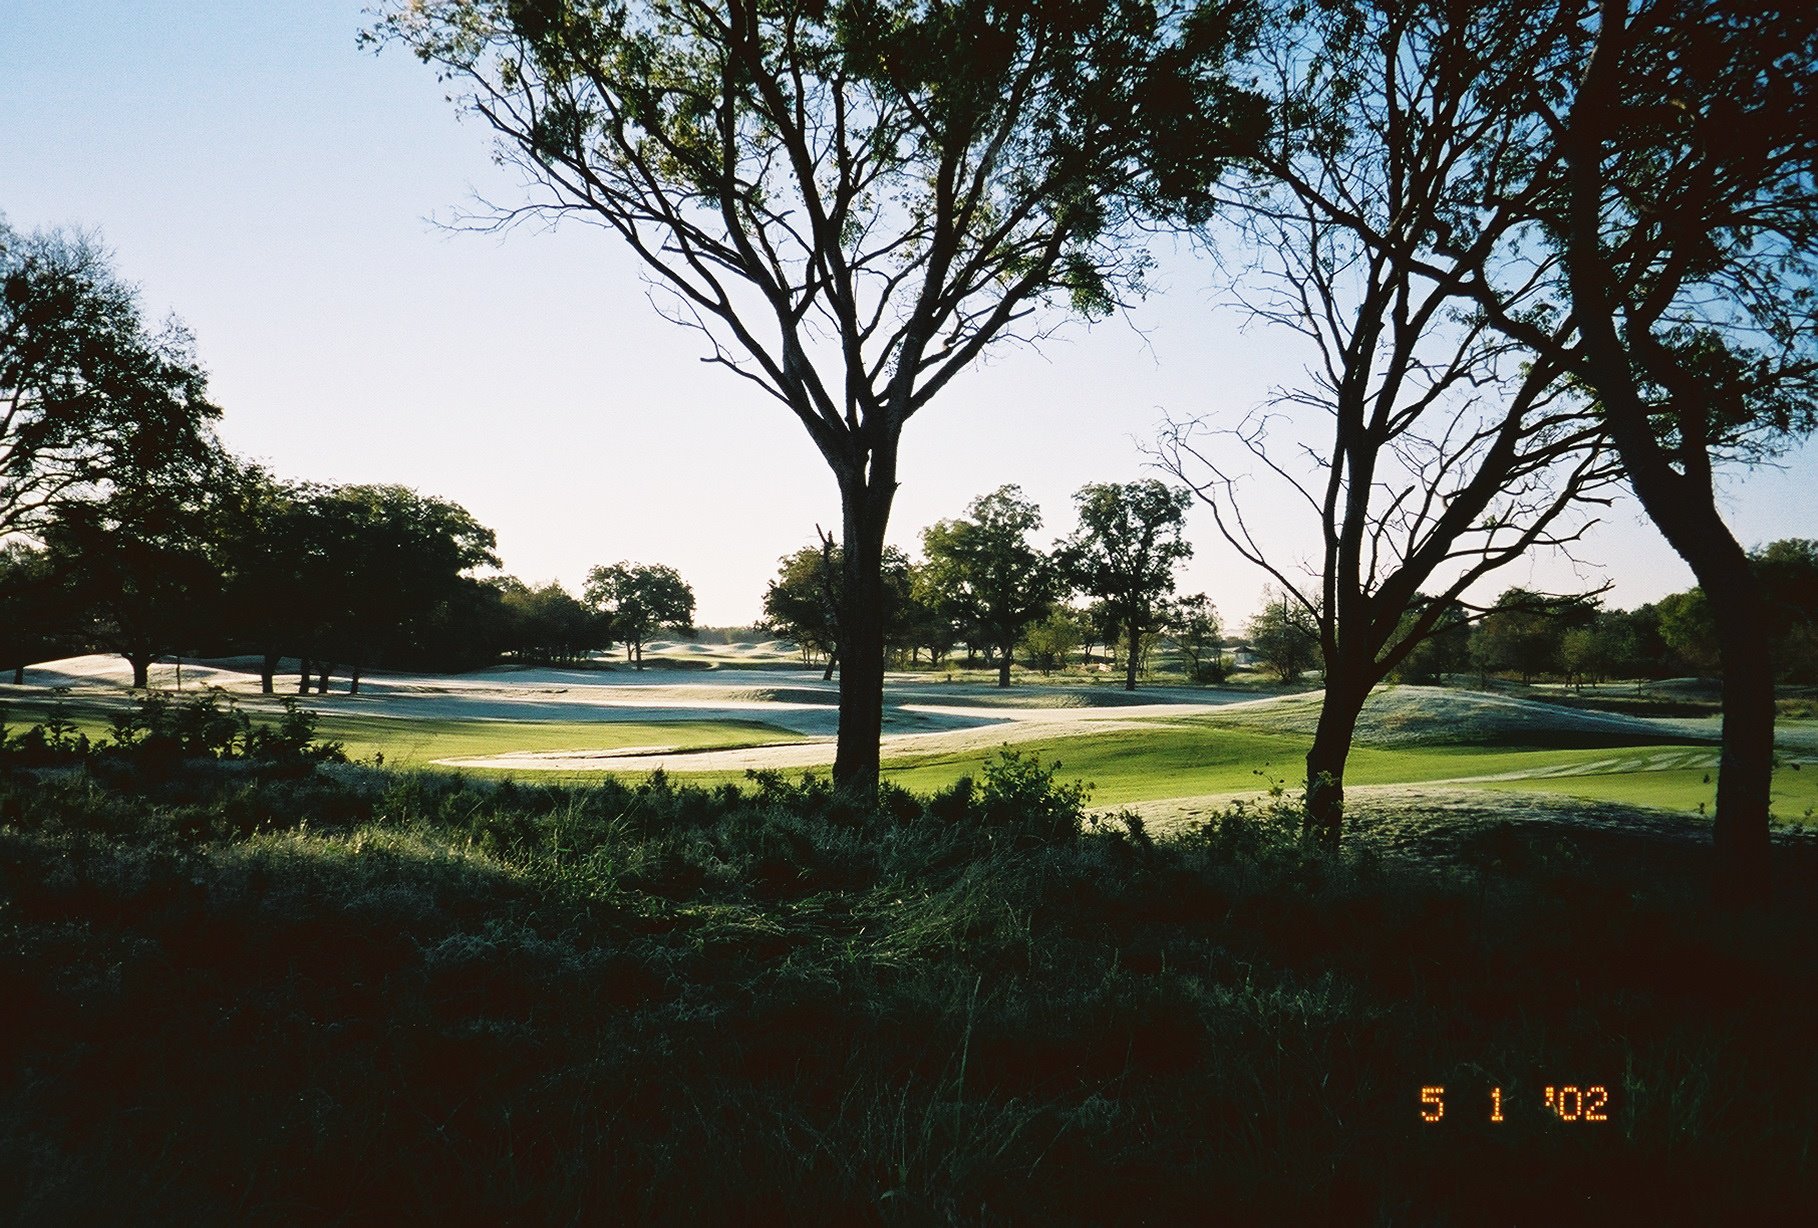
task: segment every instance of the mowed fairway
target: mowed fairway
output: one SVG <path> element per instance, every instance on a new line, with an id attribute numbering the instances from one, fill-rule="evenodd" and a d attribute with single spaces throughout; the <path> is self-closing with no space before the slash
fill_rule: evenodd
<path id="1" fill-rule="evenodd" d="M 354 761 L 552 782 L 642 778 L 659 766 L 679 782 L 707 785 L 743 781 L 750 770 L 825 771 L 833 756 L 838 687 L 783 660 L 759 670 L 733 645 L 725 661 L 696 652 L 685 670 L 529 671 L 509 668 L 450 678 L 375 674 L 359 696 L 309 696 L 305 704 L 320 713 L 319 737 L 340 742 Z M 893 674 L 886 695 L 884 762 L 887 779 L 916 791 L 932 791 L 973 776 L 1005 745 L 1060 767 L 1061 778 L 1089 781 L 1093 806 L 1170 812 L 1169 801 L 1206 804 L 1296 787 L 1319 708 L 1317 692 L 1258 698 L 1254 692 L 1155 687 L 1130 695 L 1104 686 L 995 686 Z M 1367 705 L 1346 776 L 1350 787 L 1429 785 L 1480 790 L 1510 798 L 1538 794 L 1658 809 L 1697 818 L 1715 804 L 1716 721 L 1639 718 L 1494 693 L 1406 686 L 1384 688 Z M 45 667 L 45 679 L 72 687 L 60 702 L 44 686 L 0 688 L 12 729 L 43 719 L 53 701 L 94 740 L 130 699 L 115 658 L 79 658 Z M 1772 806 L 1782 821 L 1811 822 L 1818 807 L 1818 721 L 1783 721 Z M 276 719 L 275 700 L 258 696 L 256 677 L 221 663 L 188 671 L 263 720 Z M 195 684 L 174 701 L 193 701 Z"/>
<path id="2" fill-rule="evenodd" d="M 1350 760 L 1346 783 L 1355 786 L 1445 783 L 1514 794 L 1540 793 L 1698 814 L 1715 803 L 1716 749 L 1664 745 L 1559 750 L 1485 747 L 1355 747 Z M 1061 776 L 1091 782 L 1093 804 L 1107 808 L 1188 797 L 1257 795 L 1278 784 L 1291 789 L 1302 775 L 1308 740 L 1294 736 L 1185 724 L 1021 743 L 1016 749 L 1062 765 Z M 887 777 L 904 787 L 919 790 L 941 787 L 962 774 L 978 775 L 989 755 L 969 752 L 888 764 Z M 1782 820 L 1811 822 L 1818 803 L 1818 765 L 1788 761 L 1775 772 L 1773 813 Z"/>
<path id="3" fill-rule="evenodd" d="M 664 721 L 527 721 L 338 715 L 324 716 L 318 727 L 320 738 L 342 742 L 349 759 L 370 760 L 381 754 L 386 765 L 423 768 L 444 759 L 516 754 L 644 753 L 668 750 L 730 749 L 797 741 L 801 735 L 763 722 L 726 720 Z"/>

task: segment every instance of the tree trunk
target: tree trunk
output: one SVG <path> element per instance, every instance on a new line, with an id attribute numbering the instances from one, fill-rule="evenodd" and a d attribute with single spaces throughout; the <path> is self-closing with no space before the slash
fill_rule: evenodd
<path id="1" fill-rule="evenodd" d="M 642 648 L 641 639 L 635 643 L 635 655 L 636 669 L 641 671 L 643 667 L 642 664 Z"/>
<path id="2" fill-rule="evenodd" d="M 838 648 L 829 652 L 826 666 L 823 675 L 822 681 L 832 681 L 838 664 L 839 657 Z"/>
<path id="3" fill-rule="evenodd" d="M 1124 689 L 1128 692 L 1134 692 L 1136 685 L 1141 633 L 1138 625 L 1133 620 L 1128 627 L 1128 647 L 1125 684 Z"/>
<path id="4" fill-rule="evenodd" d="M 840 716 L 833 776 L 836 787 L 864 797 L 873 796 L 879 776 L 885 658 L 882 578 L 883 540 L 895 487 L 893 465 L 874 455 L 869 481 L 842 481 L 843 542 L 841 555 L 843 585 L 839 650 L 843 658 L 840 671 Z"/>
<path id="5" fill-rule="evenodd" d="M 299 668 L 296 692 L 300 695 L 307 695 L 310 690 L 310 681 L 312 674 L 312 662 L 307 656 L 299 658 Z"/>
<path id="6" fill-rule="evenodd" d="M 1604 406 L 1605 418 L 1633 489 L 1651 520 L 1690 567 L 1709 601 L 1718 634 L 1723 686 L 1723 730 L 1714 830 L 1715 862 L 1712 893 L 1720 904 L 1731 907 L 1766 902 L 1771 893 L 1769 821 L 1774 729 L 1774 690 L 1764 602 L 1747 557 L 1717 509 L 1708 453 L 1695 441 L 1680 449 L 1679 469 L 1655 433 L 1652 415 L 1659 407 L 1644 402 L 1636 381 L 1631 352 L 1616 329 L 1616 309 L 1601 253 L 1602 163 L 1606 126 L 1619 105 L 1622 25 L 1605 21 L 1563 143 L 1570 187 L 1569 232 L 1565 250 L 1574 317 L 1578 324 L 1588 380 Z M 1708 406 L 1690 403 L 1668 405 L 1682 426 L 1708 420 Z M 1682 388 L 1673 397 L 1696 397 Z"/>
<path id="7" fill-rule="evenodd" d="M 359 694 L 361 671 L 361 664 L 357 661 L 350 666 L 350 676 L 349 695 L 355 695 Z"/>
<path id="8" fill-rule="evenodd" d="M 262 657 L 261 680 L 261 693 L 267 695 L 274 694 L 275 674 L 280 657 L 277 653 L 267 653 Z"/>
<path id="9" fill-rule="evenodd" d="M 322 663 L 320 669 L 317 680 L 316 691 L 317 695 L 327 695 L 331 669 L 330 663 Z"/>
<path id="10" fill-rule="evenodd" d="M 1357 723 L 1368 689 L 1333 684 L 1328 679 L 1313 743 L 1306 757 L 1305 815 L 1301 835 L 1317 840 L 1327 850 L 1338 846 L 1342 830 L 1344 799 L 1344 774 Z"/>
<path id="11" fill-rule="evenodd" d="M 1011 684 L 1012 651 L 1010 647 L 1004 647 L 1001 652 L 999 667 L 998 687 L 1007 689 Z"/>
<path id="12" fill-rule="evenodd" d="M 1771 890 L 1769 813 L 1770 809 L 1775 718 L 1775 691 L 1766 606 L 1745 559 L 1740 578 L 1730 580 L 1725 598 L 1711 603 L 1718 631 L 1723 672 L 1723 740 L 1716 797 L 1714 893 L 1719 902 L 1731 907 L 1753 902 L 1765 902 Z"/>
<path id="13" fill-rule="evenodd" d="M 125 655 L 131 665 L 133 678 L 132 687 L 141 690 L 148 689 L 149 666 L 152 659 L 151 654 L 139 653 L 126 653 Z"/>
<path id="14" fill-rule="evenodd" d="M 24 685 L 25 666 L 21 664 L 14 667 L 13 674 L 13 685 Z"/>

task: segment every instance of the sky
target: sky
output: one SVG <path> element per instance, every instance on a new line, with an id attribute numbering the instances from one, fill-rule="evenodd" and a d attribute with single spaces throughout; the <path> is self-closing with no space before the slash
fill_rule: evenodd
<path id="1" fill-rule="evenodd" d="M 742 380 L 701 362 L 700 338 L 657 317 L 635 263 L 608 232 L 581 224 L 481 234 L 449 227 L 477 198 L 504 205 L 525 199 L 522 183 L 492 161 L 489 136 L 451 103 L 431 70 L 394 46 L 376 54 L 355 42 L 366 19 L 360 3 L 256 4 L 210 0 L 0 0 L 0 211 L 16 230 L 72 226 L 97 232 L 155 320 L 174 313 L 195 333 L 227 445 L 285 477 L 322 482 L 394 482 L 461 504 L 496 532 L 504 570 L 534 584 L 554 578 L 577 590 L 590 566 L 624 560 L 674 565 L 695 590 L 699 625 L 751 624 L 779 558 L 840 522 L 834 481 L 798 423 Z M 1167 414 L 1231 424 L 1299 375 L 1304 357 L 1288 337 L 1243 323 L 1211 264 L 1182 243 L 1161 242 L 1151 294 L 1124 317 L 1068 328 L 1038 349 L 1004 348 L 957 380 L 905 428 L 890 539 L 913 554 L 922 528 L 1003 483 L 1017 483 L 1044 511 L 1043 543 L 1073 528 L 1071 495 L 1083 484 L 1158 476 L 1144 451 Z M 1546 555 L 1512 564 L 1495 583 L 1579 592 L 1609 582 L 1606 603 L 1627 608 L 1691 586 L 1691 575 L 1627 498 L 1606 511 L 1571 561 Z M 1818 534 L 1809 488 L 1818 477 L 1818 448 L 1804 447 L 1771 468 L 1726 477 L 1725 510 L 1744 545 Z M 1181 592 L 1206 591 L 1233 626 L 1255 610 L 1266 578 L 1224 545 L 1203 508 L 1188 519 L 1195 557 L 1180 573 Z M 1303 556 L 1315 543 L 1286 506 L 1253 512 L 1278 555 Z"/>

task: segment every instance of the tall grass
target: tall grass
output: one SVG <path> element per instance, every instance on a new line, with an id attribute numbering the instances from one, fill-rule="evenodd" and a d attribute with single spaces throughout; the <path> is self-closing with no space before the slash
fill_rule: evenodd
<path id="1" fill-rule="evenodd" d="M 1137 820 L 1087 821 L 1083 796 L 1034 760 L 1011 758 L 932 796 L 886 788 L 877 806 L 854 806 L 821 780 L 770 775 L 708 791 L 664 779 L 575 789 L 330 766 L 291 780 L 199 768 L 155 781 L 16 771 L 0 779 L 0 1212 L 21 1222 L 766 1222 L 885 1223 L 1512 1222 L 1648 1215 L 1673 1221 L 1794 1204 L 1818 1183 L 1810 1142 L 1818 1077 L 1805 1036 L 1818 954 L 1809 856 L 1788 849 L 1783 903 L 1752 918 L 1712 916 L 1693 877 L 1610 841 L 1580 847 L 1569 830 L 1502 832 L 1442 867 L 1304 849 L 1280 808 L 1232 809 L 1184 836 L 1154 840 Z M 1564 1123 L 1541 1102 L 1545 1086 L 1607 1086 L 1610 1121 Z M 1419 1090 L 1446 1086 L 1447 1119 L 1422 1123 Z M 1503 1088 L 1506 1121 L 1488 1122 L 1490 1088 Z"/>

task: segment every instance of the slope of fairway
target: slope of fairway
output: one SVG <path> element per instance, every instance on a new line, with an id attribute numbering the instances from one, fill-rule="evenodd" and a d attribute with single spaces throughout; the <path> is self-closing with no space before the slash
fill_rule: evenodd
<path id="1" fill-rule="evenodd" d="M 1659 719 L 1630 716 L 1489 693 L 1447 688 L 1403 685 L 1378 689 L 1366 701 L 1356 729 L 1357 745 L 1383 747 L 1461 745 L 1548 747 L 1607 747 L 1714 741 L 1718 726 L 1709 719 Z M 1218 708 L 1203 717 L 1208 722 L 1311 737 L 1317 724 L 1322 698 L 1317 691 Z"/>
<path id="2" fill-rule="evenodd" d="M 757 721 L 524 721 L 399 718 L 336 714 L 322 717 L 317 730 L 321 739 L 342 741 L 350 758 L 365 759 L 382 752 L 386 762 L 400 766 L 415 766 L 501 755 L 548 753 L 626 752 L 662 749 L 723 749 L 795 741 L 801 735 Z"/>

